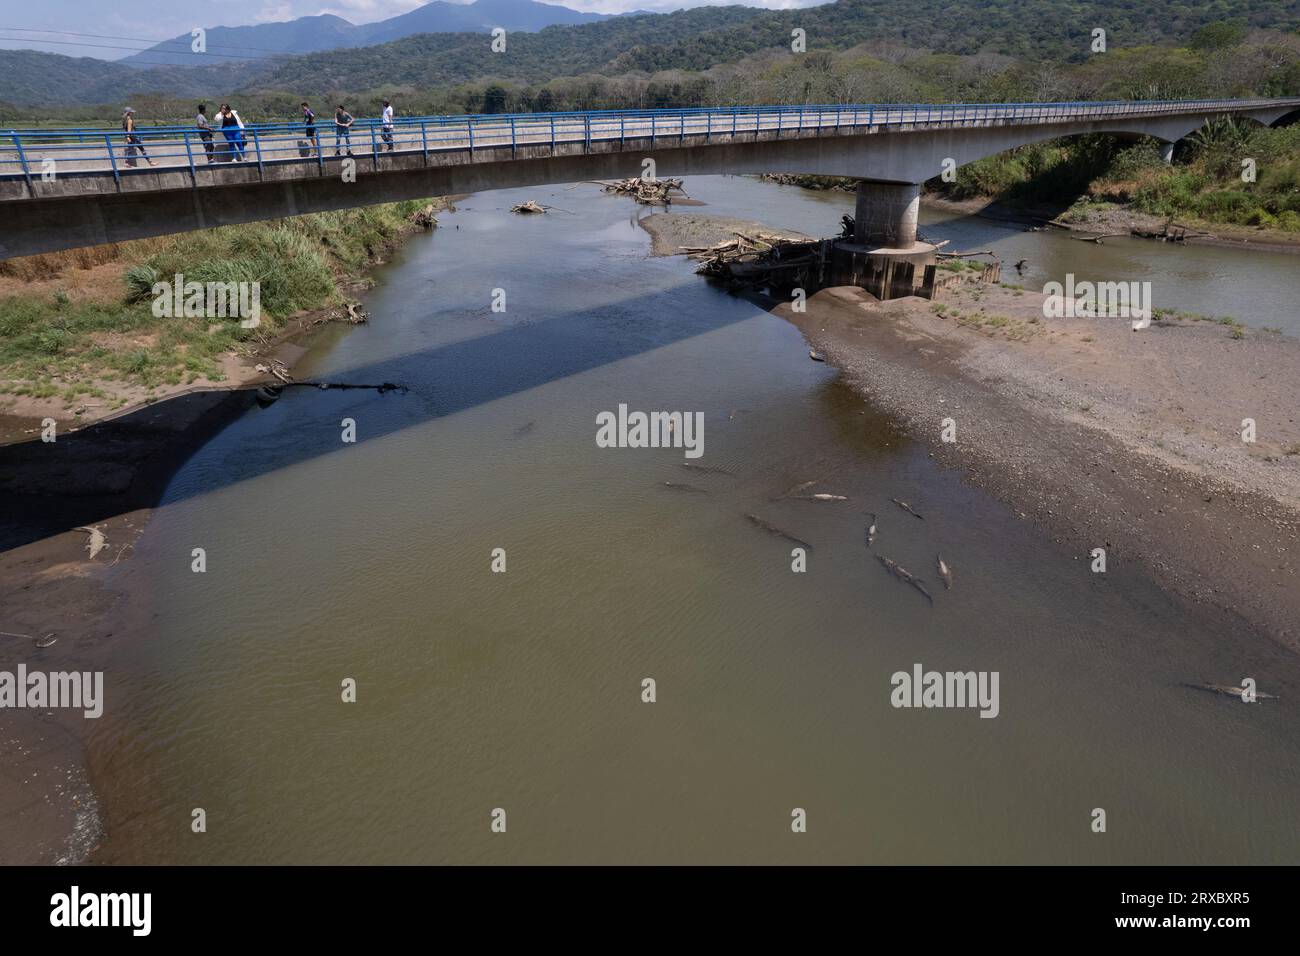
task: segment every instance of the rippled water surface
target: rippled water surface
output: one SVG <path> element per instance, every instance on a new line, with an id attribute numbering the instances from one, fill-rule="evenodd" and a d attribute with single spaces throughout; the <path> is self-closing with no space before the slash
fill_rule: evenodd
<path id="1" fill-rule="evenodd" d="M 1103 578 L 904 440 L 808 354 L 799 333 L 783 321 L 702 282 L 682 259 L 654 259 L 632 204 L 583 185 L 485 193 L 468 198 L 379 272 L 368 326 L 328 331 L 299 370 L 308 377 L 408 384 L 408 394 L 296 390 L 232 423 L 177 474 L 134 559 L 152 580 L 152 624 L 127 649 L 114 692 L 131 703 L 98 733 L 93 766 L 111 818 L 103 860 L 210 862 L 1294 862 L 1300 855 L 1300 725 L 1292 702 L 1252 706 L 1179 687 L 1179 682 L 1258 675 L 1295 684 L 1297 664 L 1272 646 L 1204 625 L 1119 567 Z M 1029 258 L 1028 286 L 1061 272 L 1177 277 L 1169 304 L 1272 326 L 1295 273 L 1264 256 L 1123 242 L 1098 247 L 976 220 L 929 217 L 924 229 L 958 249 L 995 247 L 1005 259 Z M 853 199 L 740 179 L 698 178 L 689 185 L 706 210 L 818 234 L 832 233 Z M 686 470 L 680 449 L 598 449 L 595 417 L 618 406 L 703 412 L 706 473 Z M 999 671 L 1000 715 L 890 707 L 890 674 L 919 662 L 929 669 Z M 928 580 L 935 604 L 888 575 L 863 543 L 868 511 L 880 514 L 876 548 Z M 753 526 L 749 512 L 812 544 L 806 574 L 791 573 L 791 543 Z M 772 500 L 792 485 L 814 479 L 849 502 Z M 543 217 L 510 215 L 509 206 L 528 197 L 559 207 Z M 956 589 L 944 593 L 933 570 L 937 553 L 956 568 Z M 1089 832 L 1095 807 L 1108 810 L 1108 833 Z M 808 833 L 790 833 L 794 807 L 808 811 Z M 507 833 L 489 831 L 493 808 L 507 811 Z M 207 573 L 190 572 L 194 547 L 206 549 Z M 494 548 L 506 549 L 507 573 L 489 571 Z M 206 810 L 207 833 L 191 833 L 191 811 Z M 357 703 L 340 702 L 343 679 L 356 680 Z M 342 420 L 355 420 L 357 443 L 341 442 Z M 657 702 L 640 700 L 645 677 L 656 680 Z M 505 289 L 507 312 L 491 311 L 493 289 Z M 889 498 L 909 500 L 925 520 L 902 513 Z"/>

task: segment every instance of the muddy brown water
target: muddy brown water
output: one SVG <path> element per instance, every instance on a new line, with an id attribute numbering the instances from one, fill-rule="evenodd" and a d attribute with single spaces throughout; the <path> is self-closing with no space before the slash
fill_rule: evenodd
<path id="1" fill-rule="evenodd" d="M 131 572 L 149 580 L 145 631 L 127 643 L 110 680 L 109 713 L 91 738 L 93 772 L 108 818 L 101 862 L 269 863 L 824 862 L 1295 863 L 1300 857 L 1300 663 L 1277 647 L 1184 608 L 1117 560 L 1103 576 L 929 458 L 841 384 L 787 323 L 698 279 L 682 259 L 654 259 L 632 204 L 585 185 L 476 194 L 404 246 L 366 300 L 373 321 L 317 339 L 301 373 L 322 379 L 403 382 L 408 394 L 295 391 L 234 421 L 180 469 L 138 547 Z M 1058 270 L 1163 280 L 1188 308 L 1213 313 L 1212 295 L 1236 298 L 1231 315 L 1265 325 L 1295 288 L 1294 265 L 1251 254 L 1123 243 L 1099 247 L 976 220 L 927 218 L 928 234 L 1030 261 L 1034 282 Z M 708 211 L 826 235 L 853 200 L 736 178 L 692 180 Z M 597 448 L 596 415 L 618 408 L 703 412 L 706 473 L 687 469 L 681 449 Z M 919 663 L 927 669 L 999 672 L 999 715 L 991 720 L 970 709 L 894 709 L 890 675 Z M 1284 699 L 1251 705 L 1179 686 L 1190 679 L 1234 683 L 1247 675 Z M 806 573 L 792 573 L 791 543 L 748 522 L 748 512 L 812 544 Z M 935 605 L 885 572 L 874 553 L 886 554 L 927 581 Z M 793 485 L 812 480 L 848 502 L 771 500 Z M 527 218 L 507 211 L 526 198 L 565 209 Z M 945 592 L 934 569 L 937 553 L 955 570 L 955 589 Z M 878 514 L 874 551 L 863 544 L 869 511 Z M 793 809 L 807 811 L 807 833 L 791 833 Z M 1107 833 L 1091 832 L 1094 808 L 1106 809 Z M 506 573 L 490 570 L 495 548 L 506 550 Z M 343 680 L 356 681 L 356 703 L 341 702 Z M 494 809 L 506 811 L 506 833 L 491 832 Z M 191 831 L 194 809 L 206 811 L 206 833 Z M 204 549 L 207 572 L 192 572 L 193 549 Z M 656 702 L 642 702 L 643 679 L 656 681 Z M 356 443 L 342 442 L 343 420 L 355 421 Z M 907 500 L 925 520 L 903 513 L 890 498 Z"/>

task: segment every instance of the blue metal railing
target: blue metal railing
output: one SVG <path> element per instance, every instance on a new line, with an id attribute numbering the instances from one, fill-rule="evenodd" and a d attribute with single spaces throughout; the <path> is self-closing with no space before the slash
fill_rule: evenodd
<path id="1" fill-rule="evenodd" d="M 520 147 L 580 145 L 585 153 L 594 143 L 645 139 L 657 147 L 667 136 L 673 145 L 683 145 L 691 138 L 707 144 L 720 134 L 784 137 L 809 131 L 831 135 L 893 127 L 906 128 L 992 124 L 1041 124 L 1069 120 L 1231 112 L 1263 107 L 1300 106 L 1300 98 L 1232 100 L 1061 102 L 1057 103 L 843 104 L 592 111 L 395 118 L 390 127 L 375 119 L 358 119 L 349 131 L 376 170 L 380 167 L 381 143 L 390 152 L 423 153 L 426 164 L 431 153 L 464 150 L 472 153 L 508 147 L 515 157 Z M 311 163 L 323 175 L 328 154 L 353 156 L 351 136 L 345 141 L 329 121 L 317 124 L 311 137 L 302 122 L 249 124 L 239 130 L 214 129 L 207 139 L 193 126 L 138 127 L 131 142 L 125 132 L 96 128 L 0 129 L 0 179 L 25 179 L 30 193 L 33 177 L 41 177 L 51 159 L 56 176 L 112 176 L 119 189 L 123 177 L 157 166 L 188 171 L 191 185 L 199 186 L 199 169 L 228 162 L 248 163 L 263 178 L 268 164 Z"/>

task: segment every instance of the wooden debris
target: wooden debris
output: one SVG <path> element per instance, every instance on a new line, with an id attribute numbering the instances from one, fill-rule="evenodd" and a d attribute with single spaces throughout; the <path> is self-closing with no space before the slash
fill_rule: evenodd
<path id="1" fill-rule="evenodd" d="M 315 388 L 321 390 L 373 389 L 382 394 L 392 391 L 405 392 L 409 390 L 406 386 L 388 382 L 374 384 L 352 383 L 334 383 L 310 380 L 306 381 L 297 381 L 289 375 L 285 366 L 277 360 L 273 360 L 272 365 L 258 364 L 254 369 L 263 374 L 272 374 L 283 384 L 279 386 L 262 386 L 259 390 L 259 397 L 271 402 L 278 396 L 281 389 L 288 386 Z M 263 389 L 267 390 L 265 395 L 260 394 Z"/>
<path id="2" fill-rule="evenodd" d="M 548 208 L 540 204 L 533 200 L 527 200 L 513 206 L 510 211 L 514 213 L 531 214 L 544 214 Z"/>
<path id="3" fill-rule="evenodd" d="M 1121 232 L 1117 233 L 1102 234 L 1094 236 L 1071 236 L 1071 238 L 1080 241 L 1092 242 L 1096 244 L 1102 244 L 1102 240 L 1106 238 L 1121 237 L 1129 236 L 1132 232 Z"/>
<path id="4" fill-rule="evenodd" d="M 433 228 L 438 225 L 438 221 L 434 214 L 436 209 L 433 204 L 429 204 L 414 213 L 409 217 L 409 221 L 426 229 Z"/>
<path id="5" fill-rule="evenodd" d="M 283 363 L 278 360 L 272 360 L 270 365 L 260 363 L 255 366 L 255 370 L 262 374 L 270 374 L 285 384 L 295 384 L 294 380 L 288 373 L 287 368 Z"/>
<path id="6" fill-rule="evenodd" d="M 680 247 L 688 256 L 702 262 L 696 273 L 703 275 L 760 282 L 774 273 L 811 268 L 821 264 L 822 240 L 762 233 L 752 236 L 735 231 L 735 238 L 705 247 Z"/>
<path id="7" fill-rule="evenodd" d="M 679 178 L 657 179 L 647 179 L 636 177 L 603 184 L 605 191 L 631 196 L 639 203 L 647 205 L 670 205 L 673 198 L 671 194 L 677 192 L 689 199 L 683 188 L 683 180 Z"/>
<path id="8" fill-rule="evenodd" d="M 347 303 L 347 310 L 349 319 L 352 324 L 364 324 L 368 322 L 368 314 L 360 309 L 359 304 L 353 303 Z"/>

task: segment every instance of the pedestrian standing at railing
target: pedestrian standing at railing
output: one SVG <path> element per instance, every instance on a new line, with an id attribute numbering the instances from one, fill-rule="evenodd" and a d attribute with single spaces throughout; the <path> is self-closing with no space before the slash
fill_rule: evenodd
<path id="1" fill-rule="evenodd" d="M 350 130 L 355 120 L 353 116 L 345 110 L 344 106 L 340 104 L 336 106 L 335 122 L 336 136 L 336 147 L 335 156 L 341 156 L 341 149 L 346 142 L 347 156 L 352 156 Z"/>
<path id="2" fill-rule="evenodd" d="M 315 114 L 310 108 L 308 102 L 301 102 L 301 108 L 304 120 L 304 133 L 306 141 L 306 157 L 310 157 L 315 149 L 318 155 L 319 153 L 316 142 Z"/>
<path id="3" fill-rule="evenodd" d="M 383 99 L 382 127 L 381 135 L 384 142 L 386 143 L 388 151 L 394 152 L 394 130 L 393 111 L 390 101 Z"/>
<path id="4" fill-rule="evenodd" d="M 213 131 L 206 115 L 206 108 L 205 104 L 199 104 L 197 108 L 196 124 L 205 151 L 208 165 L 216 163 Z"/>
<path id="5" fill-rule="evenodd" d="M 137 164 L 135 158 L 137 149 L 139 154 L 145 157 L 150 166 L 154 166 L 158 164 L 148 157 L 141 139 L 136 133 L 136 129 L 133 108 L 127 107 L 123 114 L 122 127 L 126 135 L 126 165 L 134 168 Z"/>
<path id="6" fill-rule="evenodd" d="M 245 141 L 243 133 L 244 125 L 238 114 L 227 104 L 222 103 L 220 110 L 222 132 L 227 141 L 227 151 L 234 161 L 242 161 L 244 157 Z"/>

